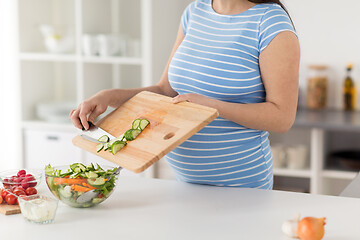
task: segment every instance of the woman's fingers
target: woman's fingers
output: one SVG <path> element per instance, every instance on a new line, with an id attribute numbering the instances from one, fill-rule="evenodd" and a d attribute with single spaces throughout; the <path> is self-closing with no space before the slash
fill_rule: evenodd
<path id="1" fill-rule="evenodd" d="M 185 101 L 190 102 L 190 95 L 188 94 L 181 94 L 183 95 L 178 95 L 172 99 L 172 102 L 175 103 L 183 102 Z"/>
<path id="2" fill-rule="evenodd" d="M 106 111 L 106 107 L 103 107 L 99 105 L 97 105 L 93 111 L 91 113 L 88 118 L 88 122 L 89 121 L 93 123 L 99 115 L 100 115 Z"/>
<path id="3" fill-rule="evenodd" d="M 84 107 L 81 107 L 80 109 L 79 118 L 83 127 L 86 129 L 84 130 L 88 130 L 89 128 L 88 119 L 87 121 L 87 116 L 89 112 L 88 108 Z"/>
<path id="4" fill-rule="evenodd" d="M 77 109 L 75 109 L 71 111 L 70 114 L 70 118 L 74 126 L 80 129 L 82 129 L 82 125 L 79 118 L 79 110 Z"/>
<path id="5" fill-rule="evenodd" d="M 71 110 L 71 112 L 69 114 L 69 118 L 71 118 L 73 114 L 76 110 L 77 109 L 75 109 Z"/>
<path id="6" fill-rule="evenodd" d="M 76 127 L 80 129 L 85 128 L 87 131 L 89 128 L 89 123 L 88 125 L 87 115 L 92 112 L 91 111 L 92 107 L 91 104 L 86 101 L 79 105 L 80 106 L 76 109 L 71 111 L 70 113 L 70 117 L 72 122 Z"/>

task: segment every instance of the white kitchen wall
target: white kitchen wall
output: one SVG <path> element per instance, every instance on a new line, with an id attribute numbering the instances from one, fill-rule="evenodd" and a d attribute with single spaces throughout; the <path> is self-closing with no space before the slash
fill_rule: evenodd
<path id="1" fill-rule="evenodd" d="M 153 28 L 153 36 L 157 36 L 156 39 L 161 39 L 161 44 L 157 43 L 153 43 L 153 82 L 156 83 L 159 81 L 162 74 L 167 63 L 176 38 L 181 16 L 184 10 L 193 0 L 153 0 L 154 17 Z"/>
<path id="2" fill-rule="evenodd" d="M 22 143 L 20 140 L 20 110 L 19 106 L 20 102 L 18 80 L 18 67 L 16 55 L 17 51 L 17 24 L 16 19 L 17 1 L 12 1 L 0 1 L 0 144 L 1 148 L 0 155 L 0 170 L 15 168 L 21 166 Z"/>
<path id="3" fill-rule="evenodd" d="M 360 80 L 360 16 L 359 12 L 360 8 L 360 0 L 344 0 L 340 1 L 330 0 L 283 0 L 286 5 L 295 24 L 301 44 L 301 63 L 300 84 L 302 92 L 301 97 L 301 104 L 305 105 L 306 80 L 307 66 L 310 64 L 327 64 L 330 68 L 330 82 L 328 103 L 329 107 L 342 108 L 342 86 L 345 75 L 345 69 L 348 62 L 353 62 L 355 66 L 353 75 L 357 85 L 358 92 L 359 92 Z M 358 97 L 358 110 L 360 103 L 360 97 Z"/>

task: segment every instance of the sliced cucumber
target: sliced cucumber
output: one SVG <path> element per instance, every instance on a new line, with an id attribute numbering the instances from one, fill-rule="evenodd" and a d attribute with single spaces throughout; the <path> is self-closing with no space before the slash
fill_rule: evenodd
<path id="1" fill-rule="evenodd" d="M 81 173 L 82 172 L 76 172 L 74 171 L 70 176 L 70 178 L 74 178 L 78 177 Z"/>
<path id="2" fill-rule="evenodd" d="M 104 171 L 97 162 L 97 166 L 96 171 Z"/>
<path id="3" fill-rule="evenodd" d="M 105 180 L 103 177 L 97 177 L 99 178 L 95 178 L 87 179 L 88 184 L 92 185 L 90 186 L 98 187 L 104 185 L 106 181 Z"/>
<path id="4" fill-rule="evenodd" d="M 96 148 L 97 153 L 101 151 L 104 147 L 104 143 L 101 143 L 97 145 Z"/>
<path id="5" fill-rule="evenodd" d="M 105 143 L 104 145 L 104 149 L 102 150 L 107 151 L 109 149 L 110 145 L 109 143 Z"/>
<path id="6" fill-rule="evenodd" d="M 96 198 L 92 199 L 92 203 L 94 204 L 97 204 L 105 200 L 103 199 L 105 198 Z"/>
<path id="7" fill-rule="evenodd" d="M 71 187 L 69 186 L 67 186 L 63 188 L 60 187 L 58 190 L 59 194 L 60 195 L 65 198 L 70 198 L 72 195 L 71 191 Z"/>
<path id="8" fill-rule="evenodd" d="M 78 173 L 86 170 L 86 167 L 81 163 L 75 163 L 71 165 L 70 166 L 71 170 L 74 172 Z"/>
<path id="9" fill-rule="evenodd" d="M 133 121 L 132 125 L 132 129 L 138 129 L 140 125 L 141 119 L 137 119 Z"/>
<path id="10" fill-rule="evenodd" d="M 94 164 L 93 166 L 93 163 L 90 163 L 86 168 L 88 169 L 86 170 L 93 171 L 95 170 Z"/>
<path id="11" fill-rule="evenodd" d="M 98 174 L 92 171 L 88 172 L 85 173 L 85 174 L 87 178 L 97 178 L 98 176 Z"/>
<path id="12" fill-rule="evenodd" d="M 141 130 L 141 131 L 145 129 L 149 124 L 150 122 L 146 119 L 142 119 L 140 122 L 139 127 Z"/>
<path id="13" fill-rule="evenodd" d="M 117 139 L 116 137 L 116 140 L 123 141 L 125 140 L 126 142 L 125 136 L 124 138 L 124 134 L 120 135 Z"/>
<path id="14" fill-rule="evenodd" d="M 97 140 L 100 142 L 106 143 L 109 142 L 110 139 L 109 138 L 107 135 L 104 135 Z"/>
<path id="15" fill-rule="evenodd" d="M 131 130 L 127 130 L 124 135 L 127 141 L 131 141 L 135 139 L 141 132 L 141 130 L 139 129 L 129 129 Z"/>
<path id="16" fill-rule="evenodd" d="M 82 178 L 86 178 L 86 172 L 83 172 L 78 175 Z"/>
<path id="17" fill-rule="evenodd" d="M 111 146 L 110 150 L 113 155 L 114 155 L 118 152 L 124 147 L 125 147 L 127 143 L 124 141 L 115 141 Z"/>

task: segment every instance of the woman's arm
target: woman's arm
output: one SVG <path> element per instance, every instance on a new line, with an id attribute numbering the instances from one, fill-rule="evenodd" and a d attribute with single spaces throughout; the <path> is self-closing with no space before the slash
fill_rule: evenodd
<path id="1" fill-rule="evenodd" d="M 218 109 L 221 117 L 225 118 L 244 126 L 248 128 L 277 132 L 285 132 L 290 129 L 295 119 L 298 97 L 298 80 L 299 72 L 300 50 L 298 39 L 292 32 L 282 32 L 277 35 L 260 55 L 259 60 L 261 75 L 264 85 L 266 93 L 266 101 L 262 103 L 246 104 L 242 104 L 225 102 L 213 99 L 197 94 L 186 94 L 177 96 L 173 99 L 174 103 L 184 101 L 188 101 L 204 105 Z"/>
<path id="2" fill-rule="evenodd" d="M 171 53 L 167 64 L 160 80 L 158 84 L 153 86 L 146 87 L 133 89 L 111 89 L 103 90 L 81 103 L 78 108 L 71 111 L 69 116 L 76 127 L 81 129 L 83 125 L 86 129 L 90 128 L 87 121 L 94 122 L 97 117 L 106 111 L 107 107 L 110 106 L 116 108 L 120 106 L 129 99 L 138 93 L 142 91 L 149 91 L 168 96 L 175 97 L 177 94 L 171 87 L 168 80 L 168 70 L 170 62 L 175 52 L 181 43 L 184 38 L 184 35 L 180 24 L 178 31 L 176 40 Z"/>

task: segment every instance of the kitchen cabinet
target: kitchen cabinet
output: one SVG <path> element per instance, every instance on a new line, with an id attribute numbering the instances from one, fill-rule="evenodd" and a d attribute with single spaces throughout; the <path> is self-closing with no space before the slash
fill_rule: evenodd
<path id="1" fill-rule="evenodd" d="M 69 165 L 72 163 L 81 159 L 81 150 L 72 145 L 71 140 L 76 135 L 72 132 L 45 131 L 38 129 L 26 129 L 24 132 L 24 143 L 25 149 L 24 153 L 25 157 L 25 168 L 38 168 L 42 169 L 49 163 L 56 166 L 65 165 Z"/>
<path id="2" fill-rule="evenodd" d="M 332 165 L 328 155 L 333 151 L 353 149 L 360 150 L 360 112 L 346 112 L 339 110 L 324 110 L 320 111 L 300 109 L 298 113 L 292 130 L 285 134 L 270 134 L 270 138 L 271 144 L 304 144 L 309 148 L 308 163 L 308 167 L 304 169 L 292 170 L 294 169 L 278 168 L 274 168 L 275 184 L 275 189 L 298 190 L 318 194 L 338 195 L 356 175 L 357 171 L 346 169 L 338 165 Z"/>

